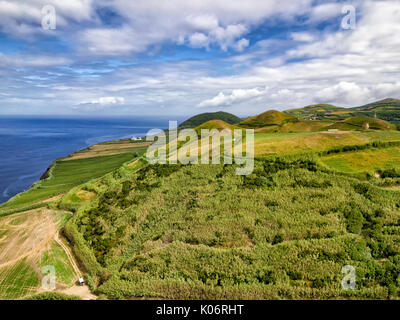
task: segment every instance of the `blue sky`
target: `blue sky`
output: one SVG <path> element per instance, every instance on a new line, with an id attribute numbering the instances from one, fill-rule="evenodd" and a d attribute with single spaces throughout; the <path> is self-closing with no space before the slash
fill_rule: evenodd
<path id="1" fill-rule="evenodd" d="M 255 114 L 271 109 L 282 110 L 317 103 L 330 103 L 345 107 L 356 106 L 387 97 L 400 97 L 400 36 L 400 1 L 339 1 L 197 0 L 137 0 L 133 1 L 113 0 L 4 0 L 0 6 L 0 114 L 39 115 L 105 116 L 146 115 L 180 116 L 222 110 L 242 116 Z M 47 4 L 55 9 L 56 26 L 54 30 L 44 30 L 41 23 L 50 17 L 41 10 Z M 352 20 L 353 8 L 356 19 L 350 29 L 346 28 Z"/>

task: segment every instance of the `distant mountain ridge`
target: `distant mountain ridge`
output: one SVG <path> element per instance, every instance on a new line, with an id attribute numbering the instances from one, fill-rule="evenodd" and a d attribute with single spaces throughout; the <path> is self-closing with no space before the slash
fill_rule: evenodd
<path id="1" fill-rule="evenodd" d="M 350 108 L 346 108 L 324 104 L 320 104 L 312 105 L 301 108 L 292 109 L 284 111 L 284 113 L 304 119 L 311 120 L 328 120 L 337 121 L 344 120 L 351 117 L 362 117 L 377 118 L 396 124 L 400 124 L 400 99 L 388 98 L 361 106 Z"/>

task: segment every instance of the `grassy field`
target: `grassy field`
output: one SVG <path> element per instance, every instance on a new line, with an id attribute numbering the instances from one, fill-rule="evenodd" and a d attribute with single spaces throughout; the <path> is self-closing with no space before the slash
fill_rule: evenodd
<path id="1" fill-rule="evenodd" d="M 11 267 L 0 268 L 0 299 L 17 299 L 35 293 L 39 284 L 39 279 L 33 268 L 29 265 L 25 259 L 23 259 Z"/>
<path id="2" fill-rule="evenodd" d="M 400 147 L 395 147 L 393 148 L 378 149 L 372 148 L 372 149 L 354 152 L 348 152 L 335 155 L 330 155 L 322 157 L 321 160 L 328 166 L 339 171 L 348 172 L 375 171 L 381 169 L 400 168 Z"/>
<path id="3" fill-rule="evenodd" d="M 40 262 L 40 266 L 43 267 L 49 265 L 54 266 L 55 268 L 57 282 L 59 282 L 68 285 L 72 285 L 77 281 L 77 276 L 68 259 L 67 255 L 60 245 L 53 241 L 52 241 L 49 246 L 48 250 L 44 252 Z"/>
<path id="4" fill-rule="evenodd" d="M 341 131 L 337 132 L 314 132 L 286 133 L 255 133 L 255 154 L 259 156 L 267 154 L 286 154 L 321 151 L 330 149 L 337 146 L 364 144 L 373 141 L 385 141 L 400 140 L 400 131 L 348 131 L 344 132 Z"/>

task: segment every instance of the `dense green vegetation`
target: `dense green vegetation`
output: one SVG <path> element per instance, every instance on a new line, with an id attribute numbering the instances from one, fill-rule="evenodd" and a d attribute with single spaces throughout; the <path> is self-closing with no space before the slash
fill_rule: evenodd
<path id="1" fill-rule="evenodd" d="M 180 166 L 157 165 L 146 167 L 136 172 L 122 168 L 102 178 L 100 183 L 88 183 L 83 188 L 96 193 L 96 197 L 79 208 L 66 226 L 66 232 L 73 244 L 75 252 L 93 281 L 97 292 L 112 298 L 132 297 L 189 298 L 244 298 L 346 298 L 351 297 L 384 299 L 398 296 L 398 282 L 400 278 L 400 198 L 398 192 L 380 189 L 372 180 L 363 182 L 350 176 L 336 173 L 319 164 L 318 158 L 312 155 L 269 157 L 257 159 L 254 174 L 244 177 L 236 176 L 233 165 Z M 357 289 L 345 291 L 341 287 L 343 265 L 355 266 L 357 274 Z M 68 206 L 68 202 L 62 202 L 60 206 Z"/>
<path id="2" fill-rule="evenodd" d="M 181 129 L 188 128 L 194 128 L 208 121 L 213 120 L 221 120 L 228 123 L 229 124 L 236 124 L 242 121 L 240 118 L 232 114 L 225 112 L 215 112 L 213 113 L 205 113 L 199 114 L 190 118 L 179 125 L 180 130 Z"/>
<path id="3" fill-rule="evenodd" d="M 39 294 L 38 294 L 25 298 L 25 300 L 80 300 L 82 299 L 78 296 L 74 295 L 68 295 L 63 293 L 55 292 L 44 292 Z"/>

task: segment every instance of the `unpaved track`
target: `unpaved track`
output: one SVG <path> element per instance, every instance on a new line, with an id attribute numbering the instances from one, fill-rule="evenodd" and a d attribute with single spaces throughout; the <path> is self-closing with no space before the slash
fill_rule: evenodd
<path id="1" fill-rule="evenodd" d="M 82 277 L 82 274 L 77 265 L 75 261 L 69 248 L 63 243 L 59 237 L 59 236 L 58 232 L 54 237 L 54 239 L 63 249 L 67 255 L 68 258 L 77 276 L 78 277 Z"/>

